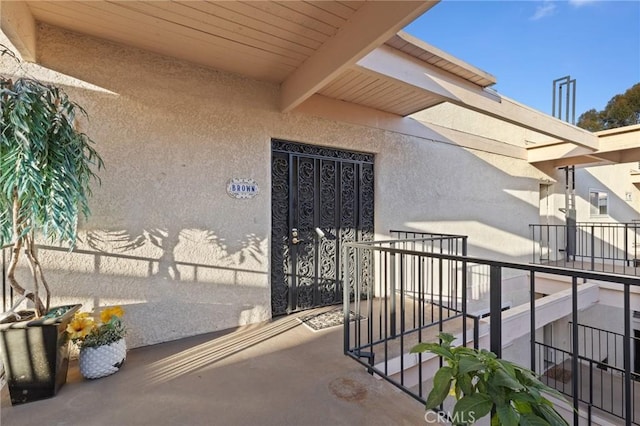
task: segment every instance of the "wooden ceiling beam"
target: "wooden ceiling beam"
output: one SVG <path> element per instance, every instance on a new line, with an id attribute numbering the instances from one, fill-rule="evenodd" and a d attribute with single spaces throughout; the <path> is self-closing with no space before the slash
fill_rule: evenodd
<path id="1" fill-rule="evenodd" d="M 533 163 L 571 164 L 592 163 L 599 163 L 603 164 L 614 163 L 627 163 L 640 161 L 640 125 L 634 125 L 594 133 L 598 139 L 599 149 L 593 150 L 567 143 L 555 143 L 528 147 L 528 162 Z"/>
<path id="2" fill-rule="evenodd" d="M 9 40 L 18 52 L 22 59 L 29 62 L 36 62 L 36 23 L 27 4 L 22 1 L 0 1 L 0 29 Z"/>
<path id="3" fill-rule="evenodd" d="M 320 90 L 344 71 L 395 34 L 406 25 L 435 5 L 439 1 L 378 1 L 366 2 L 336 34 L 328 40 L 281 84 L 281 111 L 286 112 L 290 111 Z"/>

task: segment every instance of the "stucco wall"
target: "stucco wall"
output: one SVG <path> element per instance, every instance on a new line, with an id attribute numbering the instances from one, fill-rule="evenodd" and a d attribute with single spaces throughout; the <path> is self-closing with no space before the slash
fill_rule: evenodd
<path id="1" fill-rule="evenodd" d="M 576 204 L 578 221 L 585 221 L 596 222 L 600 221 L 611 222 L 629 222 L 640 219 L 640 189 L 632 183 L 630 171 L 638 169 L 638 163 L 625 163 L 621 164 L 612 164 L 576 169 Z M 590 216 L 589 194 L 590 190 L 604 191 L 608 193 L 608 202 L 609 214 L 605 216 Z"/>
<path id="2" fill-rule="evenodd" d="M 81 301 L 87 310 L 97 305 L 123 304 L 129 329 L 128 344 L 134 347 L 270 319 L 269 257 L 270 213 L 270 140 L 276 138 L 375 153 L 375 224 L 378 237 L 398 228 L 468 234 L 471 255 L 506 259 L 529 260 L 528 224 L 538 221 L 538 181 L 548 177 L 522 160 L 370 128 L 349 125 L 295 113 L 281 114 L 278 110 L 278 86 L 208 69 L 134 49 L 44 26 L 39 29 L 38 62 L 48 69 L 32 68 L 33 75 L 65 86 L 74 99 L 88 110 L 90 121 L 80 125 L 95 141 L 106 164 L 101 185 L 94 188 L 91 219 L 81 225 L 83 240 L 77 253 L 40 250 L 57 302 Z M 234 200 L 225 193 L 227 179 L 235 177 L 254 178 L 260 187 L 260 195 L 250 200 Z"/>

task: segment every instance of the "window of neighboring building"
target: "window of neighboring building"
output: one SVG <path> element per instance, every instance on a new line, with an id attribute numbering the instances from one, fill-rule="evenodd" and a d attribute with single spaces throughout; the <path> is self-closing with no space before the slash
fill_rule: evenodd
<path id="1" fill-rule="evenodd" d="M 608 215 L 608 193 L 603 191 L 597 190 L 589 190 L 590 211 L 590 215 L 595 216 Z"/>

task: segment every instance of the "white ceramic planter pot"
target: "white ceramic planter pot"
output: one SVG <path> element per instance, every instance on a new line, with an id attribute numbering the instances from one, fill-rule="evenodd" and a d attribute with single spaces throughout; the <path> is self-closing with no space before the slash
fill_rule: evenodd
<path id="1" fill-rule="evenodd" d="M 124 339 L 121 339 L 108 345 L 93 347 L 82 348 L 79 355 L 79 365 L 81 374 L 88 379 L 94 379 L 104 377 L 116 373 L 122 366 L 126 358 L 126 343 Z"/>

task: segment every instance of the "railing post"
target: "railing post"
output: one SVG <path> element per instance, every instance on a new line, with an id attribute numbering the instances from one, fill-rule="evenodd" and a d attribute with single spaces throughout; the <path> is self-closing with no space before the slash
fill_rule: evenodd
<path id="1" fill-rule="evenodd" d="M 496 354 L 501 359 L 502 347 L 502 322 L 501 318 L 502 314 L 501 274 L 501 267 L 492 265 L 490 268 L 490 350 Z"/>
<path id="2" fill-rule="evenodd" d="M 594 225 L 591 225 L 591 236 L 590 240 L 591 246 L 591 270 L 594 271 L 595 269 L 595 244 Z"/>
<path id="3" fill-rule="evenodd" d="M 535 305 L 535 272 L 531 271 L 530 280 L 530 342 L 531 362 L 530 366 L 532 371 L 536 372 L 536 358 L 535 354 L 536 346 L 536 328 Z"/>
<path id="4" fill-rule="evenodd" d="M 444 315 L 443 306 L 443 261 L 440 257 L 438 260 L 438 291 L 439 295 L 438 304 L 438 327 L 439 333 L 443 333 L 443 313 Z"/>
<path id="5" fill-rule="evenodd" d="M 350 324 L 349 320 L 350 308 L 350 298 L 348 281 L 348 244 L 342 247 L 342 273 L 343 295 L 344 334 L 343 339 L 344 351 L 345 356 L 349 351 L 350 335 Z M 359 314 L 356 310 L 355 315 Z M 358 320 L 354 323 L 357 324 Z"/>
<path id="6" fill-rule="evenodd" d="M 633 247 L 633 258 L 632 263 L 633 261 L 633 267 L 635 268 L 637 267 L 636 258 L 637 254 L 636 252 L 638 249 L 638 226 L 635 222 L 633 225 L 633 243 L 631 244 Z"/>
<path id="7" fill-rule="evenodd" d="M 480 320 L 478 316 L 474 316 L 473 318 L 474 324 L 474 349 L 478 350 L 479 348 L 479 320 Z"/>
<path id="8" fill-rule="evenodd" d="M 390 287 L 390 308 L 391 310 L 390 315 L 390 319 L 391 337 L 395 338 L 397 334 L 396 327 L 396 277 L 396 256 L 393 250 L 390 254 L 390 280 L 391 278 Z M 395 249 L 395 243 L 391 243 L 390 246 L 391 249 Z"/>
<path id="9" fill-rule="evenodd" d="M 632 424 L 632 409 L 633 401 L 631 389 L 632 389 L 631 382 L 631 319 L 630 296 L 630 285 L 624 285 L 624 338 L 623 342 L 624 358 L 624 368 L 625 372 L 624 381 L 625 396 L 624 394 L 625 410 L 625 424 L 628 426 Z"/>
<path id="10" fill-rule="evenodd" d="M 535 227 L 536 227 L 533 223 L 529 225 L 531 232 L 532 252 L 532 263 L 536 264 L 536 246 L 535 231 Z M 540 245 L 541 250 L 542 252 L 542 248 Z M 542 257 L 541 255 L 540 258 Z"/>
<path id="11" fill-rule="evenodd" d="M 463 346 L 467 346 L 467 261 L 463 259 L 462 264 L 461 276 L 461 280 L 462 312 L 463 334 Z M 465 257 L 467 256 L 467 238 L 465 235 L 462 239 L 461 255 Z M 474 342 L 476 334 L 474 329 Z M 475 322 L 474 325 L 475 328 Z"/>
<path id="12" fill-rule="evenodd" d="M 573 275 L 572 280 L 572 358 L 572 391 L 574 414 L 574 425 L 579 425 L 579 364 L 579 351 L 578 318 L 578 288 L 577 277 Z"/>
<path id="13" fill-rule="evenodd" d="M 624 223 L 624 253 L 626 266 L 629 266 L 629 260 L 628 241 L 628 223 Z"/>
<path id="14" fill-rule="evenodd" d="M 594 387 L 593 380 L 593 361 L 589 361 L 589 396 L 588 415 L 587 419 L 589 424 L 593 423 L 592 422 L 592 418 L 593 396 Z"/>

